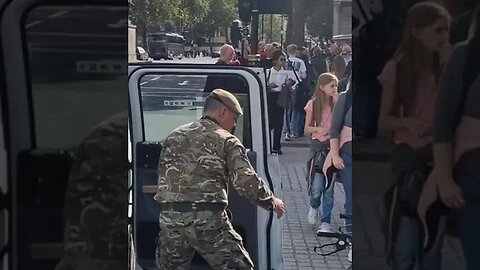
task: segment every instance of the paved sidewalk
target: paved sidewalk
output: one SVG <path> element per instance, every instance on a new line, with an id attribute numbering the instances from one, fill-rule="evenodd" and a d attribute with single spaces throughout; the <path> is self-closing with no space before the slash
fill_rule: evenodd
<path id="1" fill-rule="evenodd" d="M 325 238 L 317 238 L 316 233 L 319 224 L 313 225 L 309 224 L 307 220 L 308 203 L 307 186 L 305 179 L 306 168 L 305 164 L 310 149 L 302 147 L 281 147 L 284 153 L 280 158 L 282 182 L 283 182 L 283 197 L 286 207 L 286 213 L 284 218 L 283 237 L 283 251 L 285 266 L 285 270 L 313 270 L 347 269 L 350 265 L 347 259 L 348 250 L 336 253 L 326 257 L 316 254 L 313 250 L 315 246 L 335 242 L 334 240 Z M 339 226 L 343 225 L 343 220 L 339 219 L 339 215 L 343 210 L 345 195 L 341 184 L 335 185 L 335 199 L 334 208 L 332 214 L 332 229 L 337 230 Z M 323 252 L 333 251 L 334 247 L 329 247 L 329 249 L 324 249 Z"/>
<path id="2" fill-rule="evenodd" d="M 387 138 L 379 138 L 372 140 L 356 141 L 354 145 L 353 184 L 353 212 L 355 216 L 353 229 L 355 233 L 354 270 L 388 269 L 384 252 L 384 238 L 380 228 L 383 210 L 382 203 L 382 196 L 392 183 L 389 159 L 391 146 Z M 301 269 L 346 269 L 350 264 L 347 260 L 347 250 L 330 256 L 324 257 L 313 253 L 313 247 L 320 244 L 320 240 L 325 244 L 328 239 L 320 239 L 315 235 L 318 224 L 314 226 L 310 225 L 307 220 L 308 199 L 304 177 L 306 172 L 305 164 L 309 151 L 309 138 L 303 137 L 288 142 L 282 141 L 282 148 L 284 155 L 280 156 L 281 172 L 283 183 L 283 193 L 287 210 L 284 222 L 283 245 L 286 270 Z M 442 269 L 466 269 L 465 263 L 458 238 L 447 237 L 444 240 L 442 254 Z M 343 208 L 345 195 L 341 184 L 336 184 L 335 191 L 335 202 L 332 217 L 332 227 L 336 230 L 343 221 L 339 217 L 339 213 L 343 212 Z"/>

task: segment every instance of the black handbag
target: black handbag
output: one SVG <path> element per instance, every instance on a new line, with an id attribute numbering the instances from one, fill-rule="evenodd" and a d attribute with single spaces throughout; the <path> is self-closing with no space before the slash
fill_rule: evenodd
<path id="1" fill-rule="evenodd" d="M 309 92 L 305 82 L 303 81 L 299 83 L 298 83 L 294 91 L 294 101 L 293 103 L 296 109 L 303 110 L 310 98 Z"/>
<path id="2" fill-rule="evenodd" d="M 329 148 L 327 148 L 316 152 L 313 160 L 314 164 L 313 164 L 315 172 L 318 173 L 322 173 L 323 175 L 323 166 L 325 162 L 327 154 L 328 154 L 329 150 Z"/>
<path id="3" fill-rule="evenodd" d="M 283 85 L 280 93 L 276 101 L 277 105 L 285 109 L 288 105 L 290 101 L 291 93 L 291 88 L 285 85 Z"/>
<path id="4" fill-rule="evenodd" d="M 309 92 L 310 92 L 307 84 L 307 80 L 300 80 L 300 79 L 295 69 L 293 69 L 293 72 L 296 78 L 297 82 L 297 83 L 293 91 L 292 100 L 293 98 L 293 106 L 298 109 L 303 110 L 310 98 Z"/>
<path id="5" fill-rule="evenodd" d="M 404 173 L 401 179 L 398 184 L 399 198 L 399 203 L 400 211 L 403 215 L 412 216 L 417 216 L 417 208 L 420 197 L 428 175 L 423 172 L 419 170 L 411 170 Z"/>
<path id="6" fill-rule="evenodd" d="M 276 100 L 276 104 L 282 108 L 286 108 L 291 100 L 292 90 L 291 88 L 284 84 L 281 87 L 281 91 L 280 91 Z M 270 78 L 271 71 L 270 69 L 267 78 L 267 87 L 268 91 L 271 91 L 268 86 Z"/>
<path id="7" fill-rule="evenodd" d="M 315 152 L 315 154 L 312 159 L 313 165 L 313 170 L 317 173 L 322 173 L 323 175 L 323 166 L 325 162 L 327 154 L 328 154 L 330 150 L 330 146 L 325 144 L 322 148 Z M 316 126 L 315 118 L 313 114 L 314 108 L 314 103 L 312 103 L 312 116 L 310 126 Z M 317 142 L 312 139 L 311 143 L 312 145 L 316 143 L 320 143 L 322 142 Z"/>

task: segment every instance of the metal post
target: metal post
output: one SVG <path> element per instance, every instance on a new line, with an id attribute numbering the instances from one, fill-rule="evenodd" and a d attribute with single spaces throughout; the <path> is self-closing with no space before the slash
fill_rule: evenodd
<path id="1" fill-rule="evenodd" d="M 265 40 L 264 29 L 264 14 L 262 14 L 261 17 L 261 26 L 262 40 Z"/>
<path id="2" fill-rule="evenodd" d="M 258 31 L 259 19 L 259 15 L 258 10 L 252 10 L 252 22 L 251 31 L 250 36 L 251 34 L 251 41 L 250 39 L 252 51 L 253 54 L 256 54 L 258 50 L 258 41 L 259 43 L 258 36 Z"/>
<path id="3" fill-rule="evenodd" d="M 270 39 L 269 37 L 270 43 L 274 41 L 272 41 L 273 33 L 273 14 L 270 14 Z"/>
<path id="4" fill-rule="evenodd" d="M 281 19 L 281 32 L 280 43 L 280 47 L 283 48 L 283 44 L 284 30 L 284 17 L 282 14 Z"/>

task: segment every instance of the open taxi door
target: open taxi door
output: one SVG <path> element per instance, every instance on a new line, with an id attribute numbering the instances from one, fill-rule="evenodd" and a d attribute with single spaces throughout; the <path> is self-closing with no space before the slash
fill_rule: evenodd
<path id="1" fill-rule="evenodd" d="M 159 230 L 159 216 L 160 206 L 153 198 L 156 191 L 158 159 L 166 136 L 178 126 L 201 118 L 204 101 L 212 89 L 208 86 L 218 80 L 225 80 L 231 88 L 226 90 L 231 92 L 239 99 L 245 114 L 239 118 L 235 134 L 248 150 L 247 155 L 259 175 L 276 195 L 281 197 L 281 187 L 277 156 L 270 155 L 270 146 L 265 88 L 265 78 L 263 70 L 240 67 L 222 67 L 214 65 L 174 64 L 129 64 L 129 116 L 131 152 L 131 235 L 131 266 L 143 269 L 156 269 L 155 260 L 155 252 Z M 257 270 L 283 269 L 282 256 L 282 237 L 281 222 L 274 215 L 238 196 L 233 187 L 229 187 L 229 207 L 233 216 L 232 223 L 235 229 L 242 237 L 246 248 L 250 254 Z M 206 262 L 196 253 L 192 263 L 192 269 L 210 269 Z"/>

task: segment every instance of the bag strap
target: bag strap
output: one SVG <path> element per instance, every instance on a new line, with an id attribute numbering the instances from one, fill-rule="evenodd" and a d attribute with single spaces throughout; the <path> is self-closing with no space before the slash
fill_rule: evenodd
<path id="1" fill-rule="evenodd" d="M 297 80 L 297 83 L 300 83 L 301 82 L 298 75 L 297 74 L 297 73 L 294 66 L 293 67 L 293 62 L 289 59 L 287 59 L 288 62 L 292 64 L 293 71 L 295 76 Z"/>

